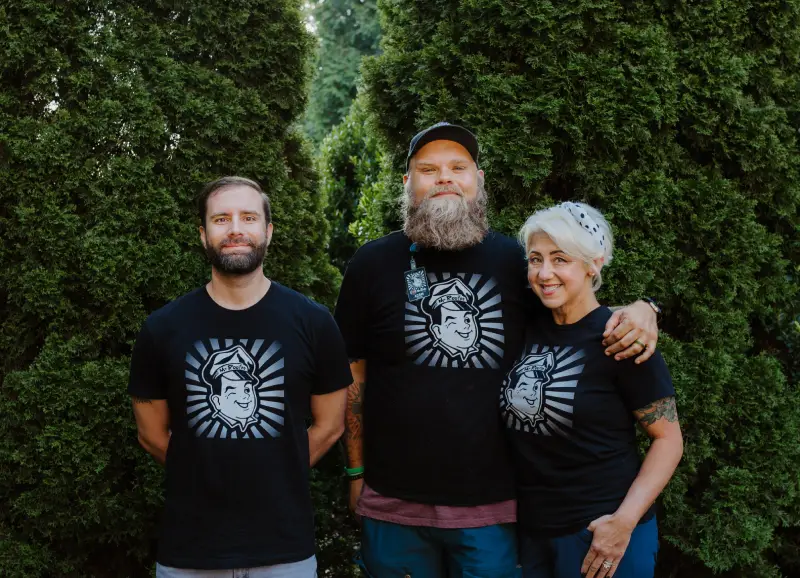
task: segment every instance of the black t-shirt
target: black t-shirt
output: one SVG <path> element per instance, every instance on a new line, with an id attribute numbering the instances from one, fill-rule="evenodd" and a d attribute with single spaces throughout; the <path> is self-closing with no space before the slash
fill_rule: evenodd
<path id="1" fill-rule="evenodd" d="M 366 359 L 366 387 L 364 397 L 364 454 L 366 483 L 383 495 L 422 503 L 465 506 L 487 504 L 514 498 L 514 487 L 508 445 L 498 413 L 497 393 L 506 371 L 523 347 L 526 317 L 543 308 L 527 287 L 525 254 L 516 241 L 492 232 L 480 244 L 458 252 L 422 248 L 414 254 L 417 266 L 426 270 L 431 296 L 417 301 L 408 300 L 405 274 L 410 268 L 410 239 L 399 231 L 361 247 L 353 257 L 344 277 L 335 316 L 344 337 L 350 358 Z"/>
<path id="2" fill-rule="evenodd" d="M 513 445 L 518 487 L 518 522 L 525 531 L 540 536 L 565 535 L 579 530 L 600 516 L 614 513 L 624 499 L 640 468 L 636 439 L 636 422 L 632 412 L 660 399 L 674 395 L 670 374 L 659 351 L 647 362 L 636 365 L 632 359 L 617 361 L 603 353 L 602 332 L 612 312 L 606 307 L 599 307 L 574 324 L 557 325 L 550 314 L 529 326 L 524 353 L 508 373 L 501 391 L 501 413 Z M 652 508 L 640 521 L 652 518 Z"/>
<path id="3" fill-rule="evenodd" d="M 348 386 L 352 380 L 343 342 L 332 316 L 322 306 L 273 281 L 267 293 L 258 303 L 244 310 L 228 310 L 214 303 L 203 286 L 151 314 L 141 330 L 132 355 L 129 393 L 137 397 L 168 400 L 171 434 L 166 460 L 166 500 L 158 557 L 160 564 L 179 568 L 228 569 L 301 561 L 315 554 L 313 515 L 309 492 L 309 451 L 305 420 L 310 414 L 310 396 L 330 393 Z"/>

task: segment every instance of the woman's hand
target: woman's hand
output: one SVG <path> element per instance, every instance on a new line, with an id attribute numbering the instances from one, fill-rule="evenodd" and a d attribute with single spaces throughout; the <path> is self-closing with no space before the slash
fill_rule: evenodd
<path id="1" fill-rule="evenodd" d="M 593 532 L 593 540 L 589 551 L 584 559 L 581 569 L 581 573 L 586 575 L 586 578 L 612 578 L 629 544 L 635 524 L 623 520 L 615 515 L 605 515 L 595 520 L 588 526 L 588 530 Z"/>

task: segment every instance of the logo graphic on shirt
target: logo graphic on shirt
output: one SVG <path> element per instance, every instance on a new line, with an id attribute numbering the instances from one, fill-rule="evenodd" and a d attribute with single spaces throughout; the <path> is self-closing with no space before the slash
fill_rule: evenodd
<path id="1" fill-rule="evenodd" d="M 441 279 L 434 273 L 429 273 L 430 295 L 418 303 L 406 302 L 405 325 L 407 354 L 414 357 L 415 364 L 444 367 L 498 368 L 503 358 L 504 328 L 502 319 L 501 298 L 496 281 L 488 276 L 460 273 L 454 276 L 448 273 L 441 274 Z"/>
<path id="2" fill-rule="evenodd" d="M 572 419 L 575 389 L 584 366 L 580 361 L 585 357 L 584 351 L 568 347 L 554 347 L 533 345 L 526 356 L 514 366 L 505 379 L 501 393 L 501 411 L 508 428 L 545 435 L 557 434 L 566 437 L 570 437 L 570 431 L 573 427 Z"/>
<path id="3" fill-rule="evenodd" d="M 277 357 L 282 346 L 276 341 L 261 353 L 265 340 L 230 340 L 210 339 L 206 341 L 197 341 L 186 357 L 187 415 L 190 427 L 198 437 L 219 438 L 248 438 L 279 437 L 284 423 L 283 357 Z"/>

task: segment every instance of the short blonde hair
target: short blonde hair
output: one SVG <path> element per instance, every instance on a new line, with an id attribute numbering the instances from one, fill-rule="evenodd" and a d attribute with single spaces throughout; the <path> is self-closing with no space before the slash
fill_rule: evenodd
<path id="1" fill-rule="evenodd" d="M 538 211 L 528 218 L 519 233 L 519 240 L 529 254 L 532 237 L 537 233 L 543 233 L 549 236 L 556 245 L 571 257 L 584 261 L 595 274 L 592 279 L 592 290 L 597 291 L 602 284 L 601 268 L 612 261 L 613 239 L 609 224 L 600 211 L 584 203 L 571 202 L 558 205 Z M 599 268 L 593 261 L 599 258 L 604 260 Z"/>

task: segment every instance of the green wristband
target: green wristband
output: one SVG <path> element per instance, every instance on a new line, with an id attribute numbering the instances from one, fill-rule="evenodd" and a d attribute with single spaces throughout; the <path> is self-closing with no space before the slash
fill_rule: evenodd
<path id="1" fill-rule="evenodd" d="M 349 468 L 345 467 L 345 472 L 348 476 L 349 477 L 353 477 L 361 475 L 364 473 L 364 468 L 365 467 L 362 466 L 354 468 Z"/>

